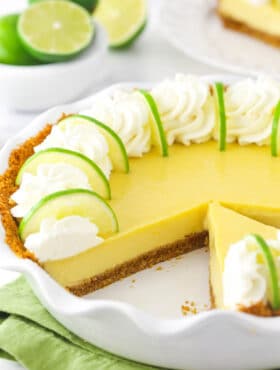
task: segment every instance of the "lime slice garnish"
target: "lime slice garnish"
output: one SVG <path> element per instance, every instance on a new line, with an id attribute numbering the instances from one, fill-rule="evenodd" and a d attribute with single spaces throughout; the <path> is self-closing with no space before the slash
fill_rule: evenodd
<path id="1" fill-rule="evenodd" d="M 217 114 L 218 118 L 219 138 L 219 150 L 221 151 L 225 151 L 226 149 L 226 117 L 225 113 L 224 94 L 224 87 L 222 83 L 218 82 L 214 84 L 214 89 L 216 100 Z"/>
<path id="2" fill-rule="evenodd" d="M 119 229 L 117 218 L 111 207 L 97 194 L 89 190 L 81 189 L 71 189 L 51 194 L 45 197 L 34 206 L 22 220 L 19 226 L 19 235 L 24 242 L 28 236 L 39 231 L 42 220 L 52 217 L 58 220 L 70 216 L 79 216 L 88 218 L 93 223 L 97 225 L 101 236 L 108 236 L 116 233 Z"/>
<path id="3" fill-rule="evenodd" d="M 17 65 L 33 65 L 41 63 L 32 57 L 23 47 L 18 35 L 17 30 L 17 26 L 19 15 L 15 14 L 0 17 L 0 63 L 6 64 Z"/>
<path id="4" fill-rule="evenodd" d="M 151 121 L 152 137 L 152 141 L 153 145 L 159 148 L 161 152 L 162 156 L 168 156 L 168 146 L 164 130 L 158 109 L 155 101 L 151 94 L 144 90 L 139 90 L 139 91 L 144 97 L 150 109 L 152 117 Z"/>
<path id="5" fill-rule="evenodd" d="M 92 11 L 96 8 L 98 1 L 99 0 L 68 0 L 80 5 L 81 6 L 88 10 L 90 12 L 94 12 Z M 45 0 L 28 0 L 29 4 L 33 4 L 42 1 L 47 1 Z"/>
<path id="6" fill-rule="evenodd" d="M 110 47 L 115 48 L 125 47 L 133 43 L 141 33 L 145 27 L 147 18 L 147 0 L 101 0 L 99 3 L 94 14 L 97 20 L 101 23 L 108 33 Z"/>
<path id="7" fill-rule="evenodd" d="M 90 125 L 94 124 L 98 130 L 105 138 L 107 142 L 109 149 L 109 156 L 112 162 L 114 170 L 121 171 L 127 173 L 129 172 L 129 162 L 128 157 L 125 146 L 119 136 L 109 127 L 103 123 L 91 117 L 83 115 L 73 115 L 63 119 L 59 122 L 59 126 L 62 128 L 69 123 L 74 123 L 78 125 L 81 124 L 90 124 Z"/>
<path id="8" fill-rule="evenodd" d="M 36 58 L 45 62 L 57 62 L 67 60 L 79 54 L 89 46 L 93 38 L 94 32 L 94 26 L 91 18 L 89 14 L 84 8 L 69 1 L 63 0 L 47 0 L 38 2 L 26 9 L 21 15 L 18 22 L 18 34 L 24 46 L 28 52 Z"/>
<path id="9" fill-rule="evenodd" d="M 20 185 L 24 174 L 29 173 L 33 175 L 36 175 L 38 167 L 42 164 L 47 164 L 62 163 L 71 165 L 80 169 L 87 177 L 92 189 L 104 198 L 109 199 L 111 198 L 111 194 L 110 185 L 105 175 L 101 169 L 97 165 L 97 164 L 82 154 L 77 152 L 61 148 L 49 148 L 38 152 L 33 155 L 24 163 L 19 172 L 16 179 L 16 185 Z"/>
<path id="10" fill-rule="evenodd" d="M 271 155 L 275 157 L 279 156 L 278 155 L 278 149 L 279 133 L 279 129 L 280 111 L 280 100 L 276 106 L 273 118 L 272 128 L 271 137 Z"/>
<path id="11" fill-rule="evenodd" d="M 264 259 L 268 269 L 271 288 L 272 294 L 272 299 L 271 303 L 272 309 L 276 310 L 280 308 L 280 297 L 279 290 L 278 275 L 276 265 L 272 254 L 270 248 L 264 239 L 259 235 L 255 234 L 252 234 L 249 236 L 253 237 L 260 248 L 262 252 Z"/>

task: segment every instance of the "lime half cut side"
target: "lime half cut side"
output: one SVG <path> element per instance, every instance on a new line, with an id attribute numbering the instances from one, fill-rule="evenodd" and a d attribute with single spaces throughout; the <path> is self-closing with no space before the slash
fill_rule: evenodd
<path id="1" fill-rule="evenodd" d="M 71 1 L 75 3 L 80 5 L 86 9 L 90 12 L 91 12 L 96 8 L 98 1 L 99 0 L 68 0 L 66 1 Z M 33 4 L 42 1 L 48 1 L 46 0 L 28 0 L 29 5 L 30 4 Z"/>
<path id="2" fill-rule="evenodd" d="M 119 48 L 126 47 L 133 43 L 144 30 L 147 20 L 147 0 L 103 0 L 100 1 L 94 14 L 98 22 L 106 29 L 109 40 L 109 46 L 112 48 Z"/>
<path id="3" fill-rule="evenodd" d="M 95 31 L 94 25 L 89 14 L 84 8 L 69 1 L 63 0 L 45 0 L 47 1 L 38 2 L 26 9 L 21 15 L 18 22 L 18 33 L 21 41 L 26 50 L 37 59 L 46 62 L 54 62 L 65 61 L 78 55 L 89 46 L 93 38 Z"/>

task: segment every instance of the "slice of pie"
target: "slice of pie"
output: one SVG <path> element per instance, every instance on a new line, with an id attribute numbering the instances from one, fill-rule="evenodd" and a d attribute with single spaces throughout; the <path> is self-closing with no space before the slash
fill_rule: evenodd
<path id="1" fill-rule="evenodd" d="M 280 47 L 280 8 L 278 0 L 218 0 L 218 13 L 222 20 L 225 27 L 242 32 L 275 46 Z"/>
<path id="2" fill-rule="evenodd" d="M 208 228 L 205 223 L 209 205 L 214 201 L 260 222 L 280 228 L 280 161 L 278 157 L 277 139 L 278 105 L 280 98 L 280 84 L 269 79 L 245 80 L 223 88 L 221 84 L 210 85 L 198 77 L 178 75 L 155 86 L 150 92 L 132 91 L 119 91 L 112 96 L 102 97 L 85 111 L 61 119 L 57 124 L 49 126 L 14 150 L 11 154 L 8 171 L 0 177 L 0 210 L 6 233 L 6 241 L 19 256 L 34 259 L 59 283 L 77 295 L 86 294 L 154 264 L 193 250 L 208 245 Z M 236 230 L 235 226 L 225 221 L 225 228 Z M 270 152 L 274 142 L 275 158 Z M 222 139 L 224 151 L 220 151 Z"/>
<path id="3" fill-rule="evenodd" d="M 269 270 L 266 265 L 262 251 L 252 237 L 252 234 L 257 234 L 266 240 L 273 253 L 277 267 L 279 269 L 280 245 L 280 230 L 264 224 L 237 213 L 218 204 L 213 204 L 209 205 L 208 218 L 210 257 L 210 281 L 212 296 L 212 302 L 214 307 L 224 309 L 231 309 L 260 315 L 269 316 L 276 313 L 271 308 L 270 298 L 271 290 L 269 275 Z"/>

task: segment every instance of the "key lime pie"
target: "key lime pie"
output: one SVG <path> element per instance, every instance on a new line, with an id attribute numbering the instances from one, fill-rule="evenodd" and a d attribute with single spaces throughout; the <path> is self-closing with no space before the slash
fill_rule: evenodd
<path id="1" fill-rule="evenodd" d="M 277 230 L 280 226 L 280 160 L 278 156 L 280 105 L 280 83 L 265 77 L 241 80 L 228 86 L 219 83 L 209 84 L 199 77 L 187 75 L 177 75 L 158 84 L 149 91 L 134 89 L 119 89 L 109 96 L 100 95 L 88 109 L 65 116 L 53 125 L 48 125 L 40 132 L 11 152 L 8 170 L 0 178 L 0 207 L 7 243 L 19 256 L 32 259 L 41 265 L 56 281 L 76 295 L 82 296 L 154 264 L 208 245 L 208 236 L 210 231 L 210 245 L 211 287 L 215 307 L 245 311 L 261 315 L 273 315 L 278 313 L 279 236 Z M 233 290 L 233 278 L 238 282 Z"/>
<path id="2" fill-rule="evenodd" d="M 224 26 L 231 29 L 242 32 L 275 46 L 280 47 L 280 4 L 279 0 L 218 0 L 218 13 L 223 22 Z"/>

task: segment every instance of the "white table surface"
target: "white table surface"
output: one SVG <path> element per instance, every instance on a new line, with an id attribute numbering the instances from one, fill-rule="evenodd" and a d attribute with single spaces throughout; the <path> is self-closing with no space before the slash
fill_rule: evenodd
<path id="1" fill-rule="evenodd" d="M 135 45 L 128 50 L 116 52 L 110 52 L 104 64 L 104 68 L 107 72 L 105 79 L 97 85 L 93 86 L 87 95 L 92 93 L 114 83 L 128 81 L 158 81 L 179 72 L 184 73 L 195 73 L 199 74 L 222 73 L 223 71 L 203 64 L 195 61 L 189 58 L 169 44 L 161 35 L 157 27 L 158 17 L 157 9 L 161 0 L 150 0 L 150 20 L 145 32 Z M 34 113 L 35 112 L 26 113 L 13 111 L 6 107 L 2 106 L 0 101 L 0 146 L 11 136 L 17 132 L 30 122 L 33 117 L 40 112 Z M 26 0 L 0 0 L 0 15 L 25 7 Z M 23 368 L 8 361 L 0 360 L 0 370 L 18 370 Z M 0 270 L 0 285 L 3 285 L 15 277 L 14 273 L 9 273 Z"/>

